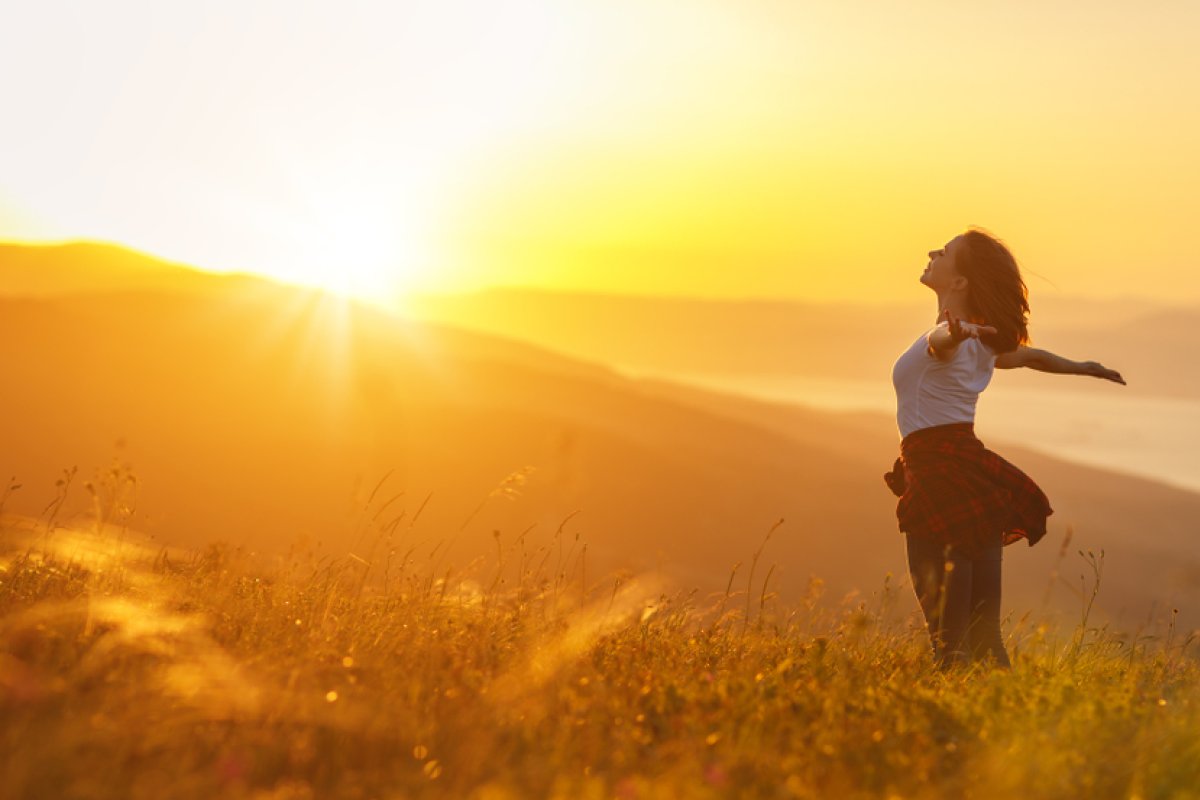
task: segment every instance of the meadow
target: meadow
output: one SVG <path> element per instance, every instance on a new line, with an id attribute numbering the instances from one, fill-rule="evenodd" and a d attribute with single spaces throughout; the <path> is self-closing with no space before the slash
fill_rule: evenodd
<path id="1" fill-rule="evenodd" d="M 670 590 L 650 574 L 588 575 L 586 544 L 560 530 L 544 541 L 497 535 L 495 557 L 456 567 L 439 557 L 440 544 L 406 540 L 408 520 L 375 507 L 353 534 L 362 551 L 333 559 L 315 542 L 299 542 L 284 556 L 266 557 L 219 542 L 190 553 L 163 547 L 130 531 L 117 513 L 60 519 L 60 503 L 40 519 L 7 517 L 0 541 L 0 775 L 8 798 L 542 798 L 1081 798 L 1200 798 L 1200 643 L 1175 629 L 1169 610 L 1155 630 L 1117 632 L 1089 620 L 1091 603 L 1102 588 L 1103 554 L 1063 551 L 1065 564 L 1082 563 L 1078 619 L 1049 621 L 1031 612 L 1004 622 L 1014 669 L 935 671 L 908 583 L 885 575 L 877 592 L 829 599 L 814 578 L 804 601 L 784 605 L 772 591 L 767 538 L 730 572 L 727 592 L 711 597 Z"/>

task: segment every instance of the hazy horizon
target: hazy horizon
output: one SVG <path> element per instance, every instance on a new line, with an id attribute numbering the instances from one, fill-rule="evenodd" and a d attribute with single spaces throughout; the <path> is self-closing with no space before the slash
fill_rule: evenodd
<path id="1" fill-rule="evenodd" d="M 389 301 L 385 298 L 375 298 L 372 302 L 382 308 L 404 311 L 404 299 L 410 297 L 436 297 L 508 292 L 672 300 L 704 302 L 803 303 L 818 305 L 849 305 L 869 307 L 905 307 L 936 303 L 936 298 L 930 290 L 914 278 L 912 292 L 890 298 L 869 296 L 817 297 L 799 294 L 794 295 L 764 294 L 760 295 L 708 294 L 651 291 L 634 286 L 624 289 L 577 287 L 549 284 L 496 283 L 453 289 L 413 289 L 398 295 L 398 300 Z M 178 267 L 205 273 L 247 276 L 282 284 L 320 288 L 247 267 L 225 270 L 215 270 L 202 265 L 175 260 L 131 244 L 113 241 L 77 238 L 34 240 L 0 238 L 0 247 L 54 248 L 71 246 L 113 248 L 150 259 L 169 267 Z M 1090 294 L 1086 292 L 1067 293 L 1052 289 L 1029 289 L 1031 307 L 1041 299 L 1066 302 L 1075 301 L 1102 305 L 1129 302 L 1157 308 L 1179 310 L 1200 308 L 1200 298 L 1184 300 L 1160 297 L 1131 291 L 1120 296 Z"/>

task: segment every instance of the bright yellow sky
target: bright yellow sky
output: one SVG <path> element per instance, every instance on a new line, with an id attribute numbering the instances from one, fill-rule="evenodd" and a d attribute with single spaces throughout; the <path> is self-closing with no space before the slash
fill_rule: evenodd
<path id="1" fill-rule="evenodd" d="M 453 290 L 500 284 L 672 294 L 883 299 L 920 297 L 925 254 L 968 225 L 982 225 L 1007 240 L 1026 269 L 1030 291 L 1200 301 L 1200 102 L 1200 2 L 855 2 L 644 0 L 376 3 L 329 2 L 27 3 L 0 31 L 0 66 L 7 109 L 0 130 L 0 239 L 103 239 L 212 269 L 246 269 L 368 293 L 411 287 Z"/>

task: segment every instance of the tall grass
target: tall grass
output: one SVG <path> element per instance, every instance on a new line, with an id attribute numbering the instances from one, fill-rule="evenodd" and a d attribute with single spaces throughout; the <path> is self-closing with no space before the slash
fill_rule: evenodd
<path id="1" fill-rule="evenodd" d="M 1010 635 L 1013 670 L 935 670 L 923 628 L 890 578 L 872 595 L 829 604 L 816 580 L 803 600 L 786 606 L 753 579 L 757 550 L 744 588 L 705 598 L 690 592 L 666 593 L 652 575 L 587 576 L 585 545 L 560 528 L 547 543 L 496 535 L 496 558 L 453 569 L 402 536 L 409 519 L 373 512 L 356 532 L 356 553 L 334 560 L 299 546 L 273 564 L 223 544 L 184 554 L 139 545 L 109 512 L 91 527 L 9 521 L 0 568 L 0 765 L 4 797 L 515 798 L 1200 797 L 1200 670 L 1193 640 L 1168 627 L 1163 637 L 1129 637 L 1089 625 L 1086 606 L 1074 631 L 1029 621 Z M 1098 592 L 1102 560 L 1092 556 L 1094 587 Z"/>

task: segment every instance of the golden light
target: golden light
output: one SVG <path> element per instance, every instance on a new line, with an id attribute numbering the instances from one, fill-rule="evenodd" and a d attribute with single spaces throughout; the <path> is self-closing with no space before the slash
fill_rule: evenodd
<path id="1" fill-rule="evenodd" d="M 296 261 L 279 275 L 287 280 L 326 289 L 364 301 L 384 305 L 419 279 L 424 255 L 416 247 L 416 237 L 404 229 L 402 221 L 387 219 L 383 208 L 347 207 L 327 209 L 304 236 L 296 242 L 292 252 Z"/>
<path id="2" fill-rule="evenodd" d="M 449 292 L 498 284 L 719 296 L 758 294 L 885 301 L 910 288 L 896 262 L 950 228 L 974 222 L 1004 233 L 1035 271 L 1044 264 L 1067 290 L 1115 296 L 1143 289 L 1126 284 L 1130 259 L 1173 265 L 1171 300 L 1200 293 L 1195 245 L 1170 234 L 1191 224 L 1200 112 L 1178 98 L 1192 95 L 1200 54 L 1193 41 L 1200 4 L 1176 3 L 1161 14 L 1140 14 L 1132 4 L 1104 4 L 1081 25 L 1069 4 L 1031 4 L 1024 14 L 999 14 L 967 4 L 872 4 L 870 15 L 840 3 L 726 3 L 719 0 L 655 0 L 651 3 L 431 0 L 385 4 L 303 4 L 280 35 L 278 15 L 261 5 L 211 0 L 203 10 L 147 15 L 126 4 L 79 4 L 65 28 L 54 4 L 24 4 L 20 28 L 0 46 L 0 70 L 31 77 L 5 87 L 20 119 L 0 127 L 0 239 L 109 241 L 215 271 L 257 272 L 375 302 L 419 283 Z M 953 97 L 956 111 L 933 123 L 929 114 Z M 862 272 L 861 284 L 838 278 Z"/>
<path id="3" fill-rule="evenodd" d="M 420 206 L 413 198 L 429 199 L 424 177 L 371 159 L 368 147 L 358 154 L 335 153 L 320 159 L 301 153 L 280 152 L 278 165 L 291 189 L 285 199 L 276 197 L 267 209 L 247 207 L 239 210 L 272 240 L 268 248 L 258 250 L 253 269 L 288 282 L 319 288 L 382 306 L 393 303 L 398 295 L 430 279 L 431 260 L 426 243 L 429 237 L 428 208 Z"/>

